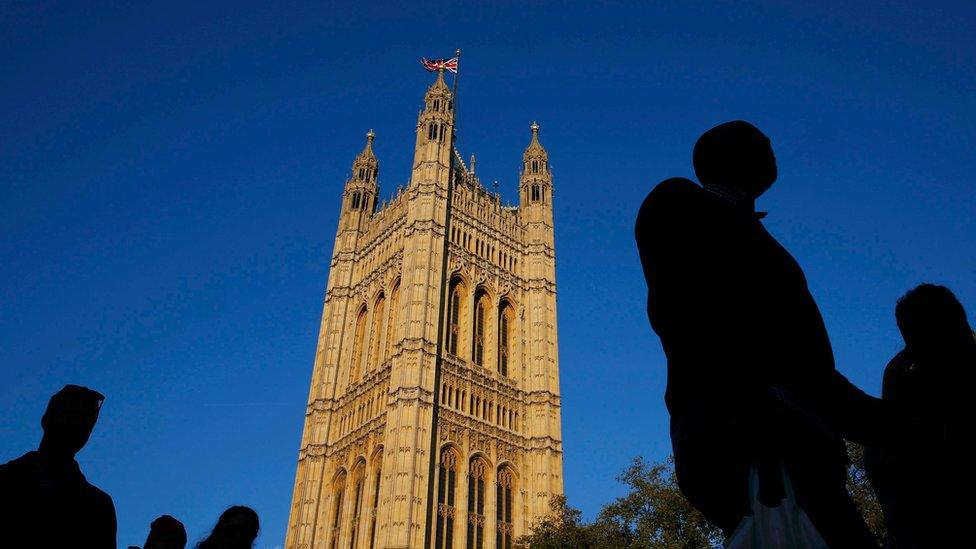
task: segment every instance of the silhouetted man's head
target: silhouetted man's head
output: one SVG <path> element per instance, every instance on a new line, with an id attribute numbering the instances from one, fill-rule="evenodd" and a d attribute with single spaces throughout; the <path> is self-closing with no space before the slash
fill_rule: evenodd
<path id="1" fill-rule="evenodd" d="M 897 324 L 908 347 L 925 352 L 939 352 L 941 347 L 971 341 L 972 333 L 963 307 L 951 291 L 944 286 L 929 284 L 922 284 L 906 293 L 897 303 L 895 313 Z"/>
<path id="2" fill-rule="evenodd" d="M 169 515 L 162 515 L 154 520 L 151 524 L 150 532 L 142 549 L 184 549 L 187 542 L 187 536 L 184 525 L 180 521 Z"/>
<path id="3" fill-rule="evenodd" d="M 95 425 L 104 396 L 96 391 L 76 385 L 67 385 L 51 398 L 41 421 L 44 434 L 41 446 L 44 451 L 72 457 L 85 445 Z"/>
<path id="4" fill-rule="evenodd" d="M 752 199 L 757 198 L 771 186 L 778 176 L 775 158 L 770 141 L 763 133 L 750 123 L 743 121 L 731 121 L 710 129 L 699 138 L 694 148 L 693 161 L 696 174 L 701 184 L 719 185 L 733 189 Z"/>

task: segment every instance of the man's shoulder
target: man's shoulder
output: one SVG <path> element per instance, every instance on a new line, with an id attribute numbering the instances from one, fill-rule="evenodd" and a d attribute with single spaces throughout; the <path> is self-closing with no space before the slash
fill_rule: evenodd
<path id="1" fill-rule="evenodd" d="M 686 178 L 669 178 L 656 185 L 645 198 L 638 212 L 637 221 L 638 231 L 641 226 L 655 219 L 659 220 L 685 214 L 691 209 L 695 208 L 705 198 L 703 188 Z"/>
<path id="2" fill-rule="evenodd" d="M 92 504 L 97 505 L 104 509 L 107 508 L 112 509 L 114 514 L 114 504 L 110 495 L 96 486 L 90 483 L 87 479 L 83 479 L 82 484 L 83 482 L 86 497 Z"/>
<path id="3" fill-rule="evenodd" d="M 11 478 L 16 478 L 22 475 L 25 470 L 33 467 L 36 462 L 36 452 L 32 451 L 0 465 L 0 480 L 7 480 Z"/>
<path id="4" fill-rule="evenodd" d="M 688 179 L 680 177 L 673 177 L 665 180 L 657 184 L 646 197 L 644 202 L 645 204 L 654 205 L 673 203 L 696 202 L 702 198 L 704 191 L 702 187 Z"/>

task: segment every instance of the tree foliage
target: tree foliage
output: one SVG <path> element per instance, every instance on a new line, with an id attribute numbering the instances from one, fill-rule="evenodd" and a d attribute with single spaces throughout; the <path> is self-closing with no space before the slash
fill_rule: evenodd
<path id="1" fill-rule="evenodd" d="M 604 505 L 593 524 L 584 522 L 580 511 L 568 505 L 564 496 L 557 496 L 550 501 L 551 513 L 537 522 L 530 533 L 517 541 L 516 548 L 523 549 L 706 549 L 721 547 L 724 540 L 720 530 L 705 520 L 704 516 L 686 500 L 678 487 L 671 458 L 662 463 L 649 464 L 639 457 L 617 478 L 629 488 L 628 494 Z M 863 447 L 849 443 L 848 450 L 851 463 L 848 476 L 848 489 L 872 532 L 880 543 L 884 539 L 885 527 L 881 509 L 867 479 L 864 467 Z"/>
<path id="2" fill-rule="evenodd" d="M 860 445 L 848 442 L 847 448 L 850 464 L 848 469 L 847 488 L 854 502 L 864 518 L 866 523 L 879 545 L 883 545 L 886 532 L 886 527 L 881 507 L 868 480 L 864 463 L 864 448 Z"/>

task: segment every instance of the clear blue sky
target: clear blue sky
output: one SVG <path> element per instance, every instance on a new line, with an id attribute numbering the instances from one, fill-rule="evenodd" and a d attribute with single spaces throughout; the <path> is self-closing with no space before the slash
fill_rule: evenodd
<path id="1" fill-rule="evenodd" d="M 770 230 L 802 263 L 831 333 L 839 369 L 860 386 L 877 395 L 883 365 L 900 346 L 892 315 L 895 298 L 922 280 L 948 284 L 973 313 L 976 308 L 976 197 L 976 77 L 975 12 L 970 3 L 891 3 L 657 2 L 650 6 L 505 2 L 400 6 L 364 1 L 349 6 L 176 2 L 90 9 L 67 3 L 5 1 L 0 9 L 0 433 L 0 462 L 36 447 L 46 398 L 66 382 L 93 386 L 108 395 L 96 433 L 78 458 L 90 480 L 113 495 L 118 511 L 120 547 L 143 542 L 151 518 L 167 512 L 186 522 L 192 543 L 200 539 L 228 504 L 251 504 L 263 518 L 260 549 L 282 544 L 341 188 L 368 129 L 375 129 L 384 196 L 408 180 L 417 111 L 430 78 L 417 61 L 463 49 L 459 149 L 477 155 L 482 180 L 498 180 L 504 198 L 516 200 L 516 170 L 534 119 L 554 166 L 566 492 L 589 517 L 623 489 L 614 479 L 634 455 L 660 460 L 670 452 L 662 398 L 665 364 L 642 307 L 646 294 L 631 233 L 636 209 L 653 184 L 669 176 L 691 176 L 690 150 L 700 132 L 728 119 L 750 119 L 773 138 L 781 179 L 761 201 Z"/>

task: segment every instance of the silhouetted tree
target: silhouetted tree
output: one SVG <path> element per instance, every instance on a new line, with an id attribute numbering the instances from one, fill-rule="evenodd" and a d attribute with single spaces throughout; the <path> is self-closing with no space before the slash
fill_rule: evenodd
<path id="1" fill-rule="evenodd" d="M 520 538 L 515 545 L 520 549 L 708 549 L 721 547 L 724 540 L 720 529 L 706 521 L 703 515 L 688 502 L 677 486 L 671 457 L 661 463 L 649 464 L 639 457 L 617 478 L 631 489 L 628 493 L 603 507 L 594 523 L 583 522 L 581 511 L 567 504 L 565 496 L 555 496 L 550 503 L 552 513 L 536 522 L 529 534 Z M 848 472 L 848 488 L 854 501 L 879 544 L 883 541 L 886 530 L 881 509 L 864 471 L 863 447 L 848 443 L 848 453 L 851 463 Z"/>
<path id="2" fill-rule="evenodd" d="M 518 539 L 518 547 L 536 549 L 564 548 L 599 549 L 647 548 L 660 549 L 704 549 L 721 546 L 722 538 L 720 530 L 706 521 L 702 515 L 684 497 L 678 488 L 670 458 L 666 462 L 650 465 L 639 456 L 617 479 L 631 488 L 627 494 L 604 506 L 594 524 L 583 523 L 580 511 L 568 505 L 562 496 L 552 500 L 552 514 L 536 523 L 530 534 Z"/>

